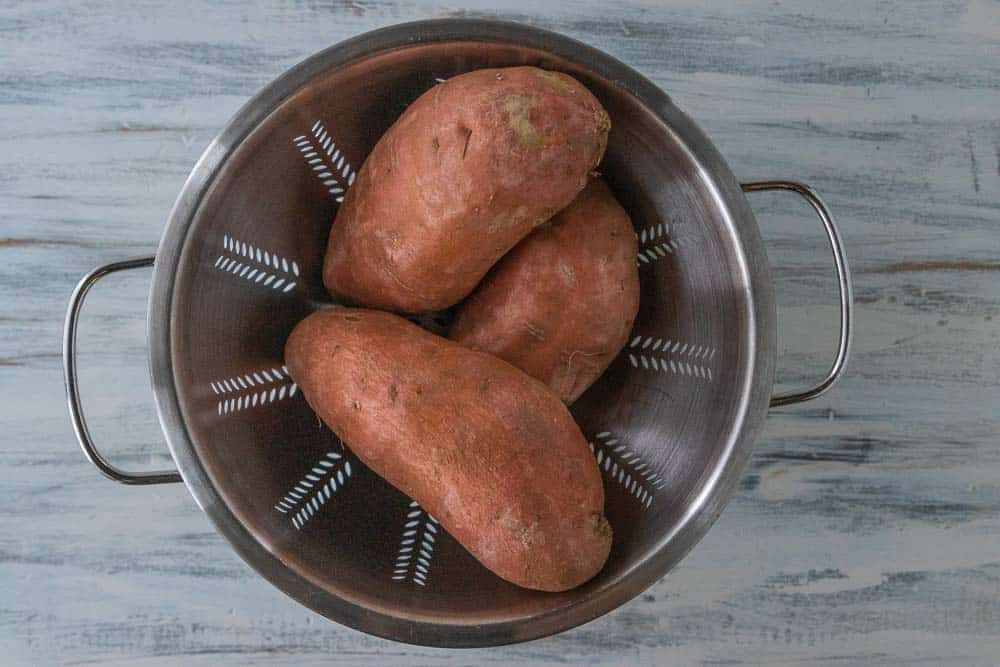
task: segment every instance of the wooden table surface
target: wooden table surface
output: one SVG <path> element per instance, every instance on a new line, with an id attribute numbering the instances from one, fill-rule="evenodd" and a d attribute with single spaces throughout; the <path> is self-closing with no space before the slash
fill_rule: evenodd
<path id="1" fill-rule="evenodd" d="M 993 1 L 779 2 L 493 0 L 460 7 L 417 1 L 129 2 L 0 2 L 0 664 L 25 664 L 502 664 L 658 665 L 691 663 L 994 664 L 1000 661 L 1000 339 L 1000 5 Z M 172 202 L 201 151 L 243 101 L 289 66 L 323 47 L 370 29 L 415 18 L 501 15 L 569 34 L 617 56 L 661 85 L 706 130 L 741 178 L 792 177 L 814 184 L 838 216 L 855 273 L 858 336 L 848 376 L 832 393 L 814 403 L 772 411 L 737 495 L 712 531 L 669 577 L 617 611 L 561 636 L 505 648 L 456 652 L 389 643 L 330 623 L 288 599 L 252 572 L 217 534 L 182 485 L 141 488 L 112 485 L 84 460 L 70 429 L 62 385 L 60 341 L 63 312 L 74 281 L 97 263 L 153 252 Z M 110 279 L 96 290 L 82 323 L 81 377 L 95 436 L 125 465 L 159 467 L 169 462 L 152 405 L 145 355 L 146 272 Z M 752 196 L 774 269 L 780 305 L 780 380 L 790 386 L 820 375 L 833 349 L 837 311 L 831 263 L 816 219 L 790 197 Z"/>

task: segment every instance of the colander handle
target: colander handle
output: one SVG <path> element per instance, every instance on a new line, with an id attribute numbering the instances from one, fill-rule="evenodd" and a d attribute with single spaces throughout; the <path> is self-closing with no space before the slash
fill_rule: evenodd
<path id="1" fill-rule="evenodd" d="M 90 436 L 86 421 L 83 414 L 77 378 L 76 341 L 79 317 L 85 298 L 90 290 L 101 278 L 116 272 L 132 269 L 153 266 L 155 256 L 146 256 L 107 264 L 96 268 L 82 278 L 74 290 L 70 299 L 65 324 L 63 343 L 63 355 L 66 391 L 70 415 L 76 436 L 87 458 L 109 479 L 124 484 L 143 485 L 181 482 L 181 476 L 176 471 L 160 471 L 141 473 L 132 473 L 124 471 L 108 462 L 96 448 Z"/>
<path id="2" fill-rule="evenodd" d="M 838 381 L 845 371 L 853 336 L 853 312 L 854 306 L 852 281 L 843 243 L 833 216 L 820 196 L 812 187 L 796 181 L 784 180 L 741 183 L 744 192 L 773 191 L 789 191 L 801 196 L 810 204 L 819 217 L 825 229 L 832 252 L 838 279 L 840 303 L 840 328 L 838 348 L 833 362 L 825 377 L 818 383 L 804 390 L 774 395 L 770 400 L 770 407 L 775 407 L 799 403 L 814 399 L 825 393 Z"/>

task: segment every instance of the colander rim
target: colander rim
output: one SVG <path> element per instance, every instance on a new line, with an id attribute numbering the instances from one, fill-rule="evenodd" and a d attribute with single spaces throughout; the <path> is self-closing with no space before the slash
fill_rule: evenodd
<path id="1" fill-rule="evenodd" d="M 148 311 L 149 366 L 161 427 L 184 482 L 200 506 L 243 559 L 267 580 L 301 604 L 339 623 L 384 638 L 414 644 L 443 647 L 481 647 L 520 642 L 551 635 L 588 622 L 625 603 L 656 582 L 698 542 L 725 506 L 748 460 L 754 440 L 765 418 L 773 379 L 776 335 L 773 288 L 764 249 L 754 217 L 734 175 L 706 136 L 658 86 L 621 61 L 593 47 L 554 32 L 507 21 L 488 19 L 436 19 L 399 24 L 368 32 L 339 43 L 310 56 L 267 85 L 234 115 L 203 153 L 189 175 L 171 211 L 156 255 Z M 230 156 L 259 124 L 314 77 L 335 67 L 393 49 L 437 43 L 469 41 L 512 44 L 548 52 L 596 72 L 638 99 L 681 139 L 725 213 L 745 278 L 750 336 L 738 412 L 723 457 L 682 523 L 660 539 L 658 548 L 614 582 L 565 607 L 541 615 L 482 624 L 420 621 L 362 607 L 340 598 L 291 570 L 237 519 L 211 481 L 196 452 L 179 404 L 173 357 L 174 288 L 181 255 L 202 199 Z"/>

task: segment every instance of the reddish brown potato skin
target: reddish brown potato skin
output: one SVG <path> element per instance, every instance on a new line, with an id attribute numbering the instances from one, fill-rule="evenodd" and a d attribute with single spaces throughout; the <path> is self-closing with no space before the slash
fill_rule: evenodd
<path id="1" fill-rule="evenodd" d="M 528 233 L 572 201 L 603 156 L 611 122 L 595 96 L 570 76 L 531 67 L 477 70 L 440 83 L 416 100 L 380 139 L 364 163 L 337 214 L 329 237 L 323 280 L 331 295 L 359 305 L 404 312 L 424 312 L 449 308 L 470 293 L 494 263 Z"/>
<path id="2" fill-rule="evenodd" d="M 286 364 L 310 405 L 364 463 L 427 510 L 485 566 L 506 580 L 529 589 L 563 591 L 591 579 L 607 561 L 612 531 L 603 515 L 604 493 L 600 471 L 586 441 L 564 405 L 546 386 L 494 356 L 470 350 L 388 313 L 364 309 L 337 308 L 312 314 L 295 327 L 285 347 Z"/>
<path id="3" fill-rule="evenodd" d="M 568 405 L 577 399 L 605 370 L 626 343 L 639 307 L 639 282 L 637 268 L 637 243 L 630 219 L 604 182 L 595 178 L 572 204 L 530 235 L 504 257 L 460 309 L 449 337 L 468 347 L 496 355 L 548 385 Z"/>

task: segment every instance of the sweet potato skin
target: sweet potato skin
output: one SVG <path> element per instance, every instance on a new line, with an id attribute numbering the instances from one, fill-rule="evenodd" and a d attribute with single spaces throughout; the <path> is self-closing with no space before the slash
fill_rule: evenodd
<path id="1" fill-rule="evenodd" d="M 544 591 L 563 591 L 587 581 L 601 569 L 610 551 L 611 529 L 603 515 L 604 493 L 600 471 L 585 439 L 564 405 L 546 386 L 499 359 L 463 347 L 428 332 L 393 314 L 365 309 L 337 308 L 315 312 L 297 325 L 285 346 L 286 365 L 311 406 L 364 463 L 436 517 L 446 530 L 490 570 L 513 584 Z"/>
<path id="2" fill-rule="evenodd" d="M 466 346 L 496 355 L 548 385 L 567 405 L 573 402 L 603 373 L 628 340 L 638 309 L 640 292 L 637 265 L 637 244 L 631 220 L 604 182 L 595 178 L 566 209 L 557 214 L 549 224 L 539 227 L 505 256 L 460 308 L 448 337 Z"/>
<path id="3" fill-rule="evenodd" d="M 330 233 L 324 268 L 324 284 L 333 296 L 355 304 L 403 312 L 427 312 L 448 308 L 467 296 L 496 261 L 530 231 L 573 200 L 603 156 L 611 123 L 605 110 L 586 88 L 569 76 L 532 67 L 476 70 L 440 83 L 417 99 L 380 139 L 364 163 L 337 214 Z"/>

